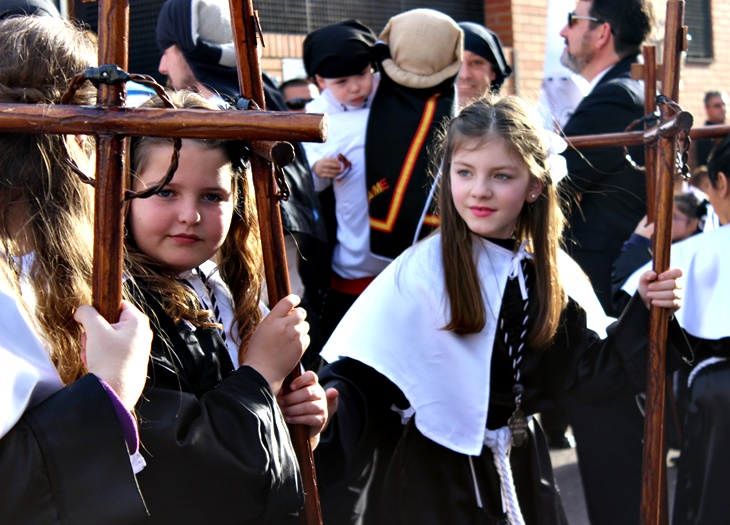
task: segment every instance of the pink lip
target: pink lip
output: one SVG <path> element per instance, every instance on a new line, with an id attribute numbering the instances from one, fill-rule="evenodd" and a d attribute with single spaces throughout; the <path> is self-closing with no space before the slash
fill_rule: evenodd
<path id="1" fill-rule="evenodd" d="M 487 217 L 494 213 L 495 210 L 485 207 L 470 207 L 471 212 L 477 217 Z"/>
<path id="2" fill-rule="evenodd" d="M 170 235 L 169 237 L 174 241 L 181 244 L 193 244 L 200 241 L 202 239 L 196 235 L 191 234 L 179 233 L 181 234 Z"/>

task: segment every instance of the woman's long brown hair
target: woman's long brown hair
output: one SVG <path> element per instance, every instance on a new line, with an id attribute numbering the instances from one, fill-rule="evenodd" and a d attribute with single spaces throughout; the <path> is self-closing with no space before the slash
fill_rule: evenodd
<path id="1" fill-rule="evenodd" d="M 536 289 L 530 292 L 539 296 L 539 301 L 532 301 L 534 322 L 527 336 L 528 345 L 533 348 L 541 348 L 549 344 L 557 330 L 561 314 L 567 302 L 567 297 L 560 283 L 558 268 L 558 251 L 561 244 L 564 219 L 547 165 L 547 146 L 525 103 L 516 97 L 509 96 L 499 99 L 483 99 L 468 106 L 447 124 L 441 148 L 437 155 L 442 158 L 439 199 L 441 242 L 446 289 L 451 309 L 451 318 L 444 328 L 459 334 L 479 333 L 487 323 L 487 312 L 473 251 L 473 234 L 458 213 L 453 202 L 450 177 L 451 162 L 454 152 L 463 147 L 480 148 L 497 136 L 503 138 L 527 167 L 531 176 L 542 182 L 543 190 L 535 203 L 526 202 L 518 219 L 513 236 L 518 243 L 529 241 L 528 249 L 532 252 L 536 274 Z"/>
<path id="2" fill-rule="evenodd" d="M 15 287 L 19 290 L 19 278 L 27 279 L 35 296 L 35 306 L 29 311 L 65 384 L 82 376 L 85 369 L 80 357 L 81 328 L 72 317 L 78 305 L 91 303 L 92 247 L 93 243 L 93 192 L 61 159 L 69 152 L 79 164 L 87 164 L 92 143 L 88 137 L 82 146 L 74 136 L 4 133 L 0 137 L 0 237 L 10 265 L 16 268 Z M 96 62 L 97 48 L 87 33 L 62 20 L 45 17 L 16 17 L 0 21 L 0 103 L 57 104 L 73 76 Z M 88 84 L 72 99 L 71 104 L 94 104 L 96 90 Z M 19 271 L 12 257 L 33 252 L 32 261 Z"/>

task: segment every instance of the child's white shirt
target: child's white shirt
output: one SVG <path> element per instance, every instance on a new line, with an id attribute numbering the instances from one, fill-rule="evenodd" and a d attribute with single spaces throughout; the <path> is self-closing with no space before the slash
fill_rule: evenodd
<path id="1" fill-rule="evenodd" d="M 327 89 L 318 97 L 307 105 L 307 112 L 327 112 L 329 116 L 329 132 L 327 141 L 323 143 L 303 143 L 310 166 L 325 157 L 336 158 L 341 154 L 349 161 L 350 167 L 335 179 L 323 179 L 312 173 L 315 189 L 319 192 L 332 185 L 335 196 L 335 211 L 337 219 L 337 239 L 332 258 L 332 268 L 337 274 L 346 279 L 355 279 L 376 276 L 389 264 L 390 260 L 373 255 L 370 251 L 370 231 L 365 160 L 365 141 L 370 103 L 375 94 L 379 79 L 379 75 L 374 75 L 373 90 L 364 109 L 344 110 Z"/>

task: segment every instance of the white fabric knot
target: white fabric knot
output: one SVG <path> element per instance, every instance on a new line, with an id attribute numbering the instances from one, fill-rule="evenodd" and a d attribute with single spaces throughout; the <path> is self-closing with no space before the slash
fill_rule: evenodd
<path id="1" fill-rule="evenodd" d="M 511 447 L 511 432 L 509 427 L 505 426 L 495 430 L 486 429 L 484 439 L 484 444 L 492 451 L 494 463 L 500 479 L 500 491 L 502 503 L 502 510 L 507 515 L 510 525 L 524 525 L 524 521 L 516 494 L 516 490 L 509 460 L 509 454 Z"/>
<path id="2" fill-rule="evenodd" d="M 527 253 L 526 248 L 528 241 L 523 241 L 511 262 L 510 270 L 508 276 L 511 280 L 517 277 L 522 297 L 523 300 L 527 300 L 527 290 L 521 260 L 531 258 L 531 254 Z"/>
<path id="3" fill-rule="evenodd" d="M 411 405 L 405 409 L 401 409 L 394 404 L 391 406 L 391 410 L 399 414 L 401 419 L 401 424 L 405 426 L 415 414 L 415 410 Z"/>
<path id="4" fill-rule="evenodd" d="M 568 174 L 567 163 L 564 157 L 560 155 L 567 147 L 567 142 L 561 137 L 555 133 L 547 130 L 542 130 L 542 137 L 547 146 L 547 166 L 550 173 L 553 185 L 555 185 Z"/>

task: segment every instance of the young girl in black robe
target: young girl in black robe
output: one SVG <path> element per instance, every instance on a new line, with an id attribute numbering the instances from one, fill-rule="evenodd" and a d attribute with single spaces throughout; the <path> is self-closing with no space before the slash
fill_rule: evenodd
<path id="1" fill-rule="evenodd" d="M 140 432 L 147 467 L 139 478 L 153 523 L 285 523 L 295 518 L 303 498 L 299 472 L 285 422 L 310 425 L 313 437 L 319 432 L 325 417 L 324 394 L 313 372 L 305 373 L 292 383 L 293 392 L 281 398 L 284 415 L 277 404 L 284 379 L 297 364 L 309 340 L 305 315 L 296 296 L 284 297 L 264 318 L 259 301 L 262 283 L 260 248 L 250 186 L 244 177 L 243 147 L 224 141 L 183 139 L 178 166 L 170 182 L 152 196 L 133 200 L 129 208 L 126 237 L 128 289 L 151 320 L 155 335 L 148 383 L 143 400 L 138 405 Z M 173 148 L 171 139 L 144 137 L 135 140 L 132 147 L 133 191 L 143 191 L 157 184 L 167 172 Z M 192 93 L 179 92 L 171 96 L 178 108 L 217 109 L 215 105 Z"/>
<path id="2" fill-rule="evenodd" d="M 559 247 L 563 221 L 549 167 L 552 162 L 550 144 L 530 118 L 528 108 L 515 97 L 479 101 L 467 107 L 448 125 L 441 158 L 440 231 L 407 251 L 377 278 L 343 319 L 322 353 L 330 363 L 322 372 L 322 383 L 339 391 L 339 405 L 317 452 L 320 481 L 324 486 L 351 469 L 370 474 L 370 493 L 365 506 L 365 523 L 562 524 L 567 522 L 555 486 L 546 442 L 532 414 L 549 408 L 564 389 L 598 404 L 635 395 L 644 383 L 649 307 L 678 308 L 677 279 L 682 272 L 646 273 L 624 316 L 613 325 L 603 313 L 584 273 Z M 681 337 L 675 324 L 669 339 Z"/>

